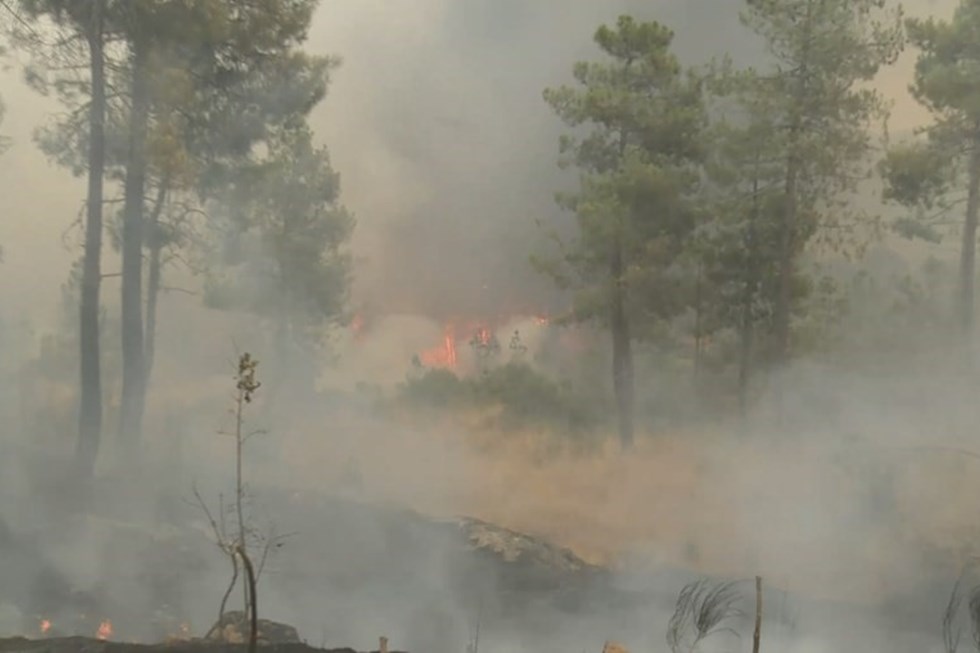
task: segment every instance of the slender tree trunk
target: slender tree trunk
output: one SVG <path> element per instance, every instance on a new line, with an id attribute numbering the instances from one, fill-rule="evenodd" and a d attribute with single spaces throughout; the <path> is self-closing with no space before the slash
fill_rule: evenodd
<path id="1" fill-rule="evenodd" d="M 122 233 L 122 284 L 121 307 L 122 339 L 122 391 L 120 409 L 119 433 L 128 448 L 135 447 L 141 435 L 145 385 L 142 301 L 142 252 L 144 241 L 144 202 L 146 167 L 146 144 L 149 108 L 147 71 L 148 59 L 148 47 L 141 37 L 133 39 L 132 104 L 130 115 L 129 147 L 124 188 L 124 209 Z"/>
<path id="2" fill-rule="evenodd" d="M 157 308 L 162 276 L 161 259 L 163 240 L 160 230 L 160 219 L 165 204 L 169 181 L 165 178 L 161 181 L 148 224 L 149 244 L 150 254 L 147 275 L 146 319 L 144 345 L 144 362 L 145 378 L 142 390 L 145 395 L 148 391 L 155 355 L 155 337 L 157 318 Z"/>
<path id="3" fill-rule="evenodd" d="M 784 191 L 785 195 L 779 234 L 779 256 L 778 261 L 779 283 L 774 314 L 774 356 L 776 364 L 783 366 L 788 362 L 790 351 L 790 331 L 792 308 L 792 292 L 797 250 L 798 192 L 801 162 L 798 150 L 803 120 L 803 114 L 807 99 L 810 73 L 809 64 L 814 13 L 813 1 L 808 1 L 805 7 L 802 50 L 792 111 L 787 145 L 788 151 Z M 817 10 L 822 11 L 824 2 L 820 2 Z"/>
<path id="4" fill-rule="evenodd" d="M 756 295 L 757 274 L 756 270 L 758 254 L 757 239 L 757 224 L 760 216 L 759 191 L 759 158 L 757 153 L 754 172 L 752 198 L 752 206 L 745 241 L 747 255 L 742 302 L 742 317 L 740 327 L 740 343 L 738 377 L 738 398 L 741 417 L 745 419 L 748 409 L 748 398 L 751 375 L 752 351 L 754 341 L 755 321 L 754 307 Z"/>
<path id="5" fill-rule="evenodd" d="M 623 279 L 624 267 L 622 257 L 622 245 L 618 242 L 614 245 L 610 268 L 613 282 L 610 319 L 613 353 L 613 370 L 614 393 L 616 398 L 619 436 L 624 449 L 631 449 L 634 439 L 634 374 L 631 335 L 625 307 L 625 283 Z"/>
<path id="6" fill-rule="evenodd" d="M 702 315 L 703 309 L 702 305 L 703 283 L 703 264 L 699 257 L 697 265 L 695 293 L 695 323 L 694 327 L 695 335 L 694 368 L 694 377 L 696 382 L 700 376 L 702 361 L 702 350 L 703 346 L 702 333 Z"/>
<path id="7" fill-rule="evenodd" d="M 91 20 L 87 37 L 90 55 L 91 99 L 89 114 L 88 186 L 83 265 L 79 316 L 80 378 L 79 436 L 76 448 L 76 462 L 79 473 L 88 478 L 92 476 L 100 444 L 102 425 L 102 391 L 101 386 L 99 316 L 101 271 L 103 184 L 105 161 L 105 142 L 104 133 L 105 111 L 104 42 L 104 0 L 93 0 Z"/>
<path id="8" fill-rule="evenodd" d="M 964 336 L 972 333 L 975 317 L 975 302 L 976 248 L 978 221 L 978 210 L 980 210 L 980 142 L 980 138 L 976 138 L 971 150 L 968 171 L 968 194 L 966 212 L 962 238 L 959 283 L 959 296 L 958 307 L 960 327 Z"/>
<path id="9" fill-rule="evenodd" d="M 793 279 L 795 271 L 795 238 L 797 214 L 798 168 L 796 155 L 792 153 L 788 159 L 785 183 L 785 204 L 779 228 L 778 279 L 778 290 L 774 312 L 774 360 L 779 365 L 784 365 L 789 359 Z"/>
<path id="10" fill-rule="evenodd" d="M 752 311 L 754 300 L 754 291 L 750 285 L 746 283 L 746 289 L 743 297 L 742 318 L 740 340 L 738 378 L 738 396 L 740 413 L 743 418 L 748 414 L 748 399 L 751 377 L 752 353 L 754 338 L 754 318 Z"/>

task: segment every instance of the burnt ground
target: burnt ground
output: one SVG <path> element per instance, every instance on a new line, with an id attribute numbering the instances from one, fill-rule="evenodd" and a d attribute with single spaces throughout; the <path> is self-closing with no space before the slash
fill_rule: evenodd
<path id="1" fill-rule="evenodd" d="M 223 644 L 202 640 L 177 641 L 159 644 L 141 644 L 113 642 L 83 637 L 67 637 L 36 640 L 19 637 L 12 638 L 0 638 L 0 653 L 245 653 L 249 646 L 242 644 Z M 260 649 L 265 653 L 359 653 L 350 648 L 321 649 L 300 643 L 267 644 Z M 400 653 L 395 650 L 389 653 Z"/>
<path id="2" fill-rule="evenodd" d="M 662 650 L 666 625 L 679 590 L 698 576 L 690 570 L 663 567 L 619 572 L 587 564 L 572 552 L 535 537 L 473 519 L 433 520 L 412 512 L 333 496 L 299 495 L 274 488 L 254 488 L 256 515 L 272 516 L 279 532 L 293 533 L 269 564 L 260 586 L 260 615 L 295 626 L 306 643 L 262 649 L 295 653 L 329 650 L 330 646 L 372 647 L 381 635 L 389 636 L 393 647 L 420 653 L 460 653 L 480 634 L 480 649 L 489 653 L 505 649 L 598 651 L 606 639 L 624 640 L 634 650 Z M 138 507 L 145 517 L 140 524 L 122 517 L 134 514 L 134 506 L 103 502 L 100 515 L 51 517 L 56 524 L 16 530 L 0 522 L 0 598 L 17 606 L 25 618 L 21 634 L 37 637 L 38 618 L 51 619 L 58 635 L 93 635 L 101 618 L 110 618 L 119 641 L 160 642 L 173 635 L 177 624 L 188 624 L 193 635 L 203 635 L 215 620 L 218 601 L 227 581 L 227 562 L 215 548 L 198 509 L 178 495 L 171 500 Z M 814 601 L 767 589 L 766 630 L 791 636 L 828 632 L 840 643 L 869 645 L 866 632 L 877 633 L 871 649 L 922 650 L 921 641 L 938 641 L 939 617 L 952 581 L 937 577 L 936 588 L 924 588 L 921 597 L 897 597 L 891 606 L 874 607 Z M 153 651 L 243 651 L 243 647 L 190 641 L 163 645 L 110 644 L 92 639 L 62 636 L 42 640 L 0 639 L 0 651 L 33 651 L 49 653 L 149 653 Z M 86 542 L 95 536 L 101 543 L 93 583 L 74 573 L 75 559 L 48 553 L 50 541 L 60 541 L 61 551 L 73 551 L 72 538 Z M 751 584 L 747 582 L 744 614 L 751 615 Z"/>

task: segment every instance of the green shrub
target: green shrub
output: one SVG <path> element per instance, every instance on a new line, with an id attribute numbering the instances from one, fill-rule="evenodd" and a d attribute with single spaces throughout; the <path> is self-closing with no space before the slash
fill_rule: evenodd
<path id="1" fill-rule="evenodd" d="M 404 383 L 401 393 L 404 399 L 416 405 L 443 408 L 471 406 L 500 408 L 501 427 L 516 428 L 527 426 L 551 426 L 578 433 L 590 430 L 598 423 L 599 401 L 595 398 L 576 393 L 570 384 L 558 382 L 523 362 L 513 362 L 485 371 L 475 378 L 461 379 L 449 370 L 439 369 L 428 370 Z"/>
<path id="2" fill-rule="evenodd" d="M 402 396 L 410 402 L 421 405 L 429 405 L 443 407 L 451 405 L 457 405 L 468 397 L 469 391 L 466 384 L 450 370 L 442 369 L 430 369 L 415 377 L 408 379 L 402 387 Z"/>

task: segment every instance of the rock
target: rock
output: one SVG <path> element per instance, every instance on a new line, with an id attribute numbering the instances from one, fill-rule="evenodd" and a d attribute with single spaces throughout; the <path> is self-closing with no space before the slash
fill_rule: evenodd
<path id="1" fill-rule="evenodd" d="M 472 549 L 489 552 L 497 556 L 505 563 L 520 563 L 559 574 L 567 574 L 572 575 L 592 571 L 597 569 L 577 556 L 570 550 L 533 537 L 473 518 L 462 518 L 458 525 Z"/>
<path id="2" fill-rule="evenodd" d="M 246 620 L 244 611 L 231 611 L 225 613 L 222 617 L 209 631 L 206 639 L 213 641 L 232 644 L 248 643 L 250 631 L 250 623 Z M 258 644 L 279 644 L 302 643 L 297 631 L 293 626 L 264 619 L 258 619 Z"/>

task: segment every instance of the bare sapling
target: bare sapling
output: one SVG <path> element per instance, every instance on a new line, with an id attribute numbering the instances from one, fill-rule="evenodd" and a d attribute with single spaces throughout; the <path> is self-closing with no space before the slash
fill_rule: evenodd
<path id="1" fill-rule="evenodd" d="M 760 649 L 762 617 L 762 580 L 761 576 L 756 576 L 755 580 L 756 600 L 756 608 L 755 623 L 753 637 L 753 653 L 759 653 Z"/>
<path id="2" fill-rule="evenodd" d="M 209 508 L 197 488 L 193 490 L 197 505 L 205 515 L 212 530 L 216 545 L 229 560 L 232 570 L 230 581 L 220 601 L 217 621 L 206 636 L 210 638 L 222 627 L 229 598 L 243 573 L 244 620 L 241 625 L 249 624 L 249 650 L 254 653 L 258 640 L 257 584 L 271 551 L 282 546 L 285 536 L 277 535 L 273 529 L 262 535 L 251 525 L 245 509 L 247 497 L 247 486 L 244 476 L 244 448 L 249 438 L 265 432 L 260 430 L 249 431 L 245 427 L 245 411 L 261 385 L 256 376 L 258 361 L 246 352 L 239 357 L 235 379 L 236 389 L 233 408 L 234 428 L 230 433 L 221 432 L 233 437 L 235 444 L 235 483 L 234 500 L 231 506 L 227 506 L 223 495 L 219 494 L 217 513 Z M 250 545 L 262 548 L 257 565 L 253 564 L 253 558 L 249 553 Z M 227 515 L 233 515 L 233 524 L 230 530 Z"/>

